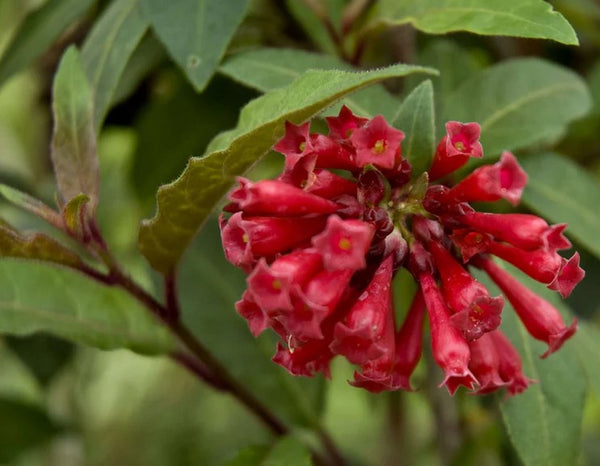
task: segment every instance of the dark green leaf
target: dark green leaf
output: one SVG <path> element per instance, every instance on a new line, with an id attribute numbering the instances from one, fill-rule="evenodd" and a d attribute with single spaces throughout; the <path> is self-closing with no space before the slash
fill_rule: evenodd
<path id="1" fill-rule="evenodd" d="M 572 71 L 554 64 L 538 59 L 525 58 L 508 60 L 487 69 L 475 75 L 450 95 L 444 107 L 444 120 L 475 121 L 481 124 L 484 154 L 497 155 L 504 150 L 513 150 L 549 140 L 553 141 L 561 137 L 569 122 L 584 115 L 590 108 L 591 100 L 585 84 L 581 78 Z"/>
<path id="2" fill-rule="evenodd" d="M 197 94 L 181 74 L 170 71 L 155 77 L 164 91 L 152 97 L 152 101 L 140 114 L 135 124 L 135 128 L 137 139 L 132 170 L 130 174 L 133 187 L 148 208 L 152 207 L 156 191 L 159 186 L 177 177 L 191 155 L 203 153 L 211 139 L 223 129 L 235 125 L 240 108 L 257 94 L 221 76 L 216 76 L 210 83 L 205 92 Z"/>
<path id="3" fill-rule="evenodd" d="M 551 153 L 546 153 L 525 158 L 520 162 L 530 178 L 523 194 L 523 202 L 549 220 L 559 223 L 569 223 L 566 233 L 578 241 L 597 257 L 600 258 L 600 217 L 598 213 L 598 203 L 600 199 L 600 181 L 595 177 L 567 158 Z"/>
<path id="4" fill-rule="evenodd" d="M 435 124 L 433 90 L 431 81 L 427 80 L 414 89 L 406 98 L 392 122 L 393 126 L 404 131 L 406 136 L 402 144 L 403 156 L 409 160 L 413 167 L 413 176 L 418 176 L 430 167 L 435 149 Z"/>
<path id="5" fill-rule="evenodd" d="M 65 53 L 60 63 L 53 85 L 53 100 L 54 128 L 51 147 L 51 154 L 59 191 L 65 203 L 82 193 L 90 197 L 89 212 L 93 215 L 98 201 L 99 181 L 99 171 L 96 148 L 96 137 L 94 128 L 92 95 L 88 81 L 81 65 L 78 52 L 74 47 L 70 47 Z"/>
<path id="6" fill-rule="evenodd" d="M 406 65 L 396 65 L 374 71 L 358 72 L 328 71 L 309 71 L 287 87 L 270 92 L 254 100 L 242 110 L 236 129 L 223 133 L 212 141 L 208 149 L 209 154 L 202 158 L 191 158 L 183 174 L 173 183 L 161 187 L 157 195 L 158 211 L 153 219 L 144 221 L 140 229 L 139 242 L 141 251 L 155 269 L 167 273 L 173 270 L 182 254 L 219 199 L 224 195 L 236 176 L 242 174 L 254 164 L 284 133 L 284 121 L 288 120 L 297 124 L 313 116 L 321 110 L 353 90 L 384 79 L 419 72 L 433 73 L 431 69 Z"/>
<path id="7" fill-rule="evenodd" d="M 580 449 L 581 424 L 586 390 L 585 376 L 580 367 L 575 350 L 578 338 L 577 334 L 558 351 L 545 359 L 538 358 L 545 350 L 546 345 L 532 338 L 520 322 L 507 300 L 502 316 L 502 328 L 520 353 L 523 361 L 523 371 L 526 376 L 539 381 L 531 386 L 523 393 L 512 397 L 501 404 L 504 421 L 513 444 L 526 466 L 572 466 L 576 464 Z M 563 312 L 563 315 L 568 325 L 573 318 L 559 296 L 507 264 L 506 269 L 523 283 Z M 492 295 L 499 294 L 497 288 L 489 283 L 489 280 L 482 279 L 487 285 Z"/>
<path id="8" fill-rule="evenodd" d="M 0 61 L 0 84 L 13 74 L 28 66 L 31 62 L 44 52 L 57 37 L 64 32 L 73 21 L 84 13 L 94 0 L 48 0 L 40 9 L 28 15 L 8 46 Z"/>
<path id="9" fill-rule="evenodd" d="M 42 202 L 35 198 L 29 195 L 4 184 L 0 184 L 0 193 L 9 201 L 15 205 L 34 214 L 35 215 L 45 220 L 57 228 L 62 228 L 63 221 L 59 213 L 52 209 Z"/>
<path id="10" fill-rule="evenodd" d="M 465 48 L 453 41 L 446 39 L 438 39 L 428 42 L 418 55 L 416 64 L 436 68 L 440 73 L 439 77 L 432 77 L 436 122 L 436 141 L 441 137 L 439 131 L 444 129 L 443 110 L 450 94 L 459 86 L 482 68 L 482 64 L 478 63 L 472 49 Z M 420 82 L 418 76 L 410 76 L 406 78 L 408 90 L 415 88 Z"/>
<path id="11" fill-rule="evenodd" d="M 318 416 L 323 386 L 321 377 L 309 378 L 292 376 L 270 360 L 275 352 L 276 339 L 272 331 L 267 331 L 258 338 L 252 336 L 244 319 L 236 313 L 234 303 L 241 298 L 245 285 L 245 276 L 225 260 L 220 241 L 220 236 L 216 222 L 210 222 L 202 231 L 182 263 L 180 274 L 181 301 L 184 321 L 194 333 L 232 373 L 239 380 L 276 413 L 287 421 L 297 424 L 310 425 Z"/>
<path id="12" fill-rule="evenodd" d="M 377 20 L 386 24 L 397 25 L 409 23 L 419 30 L 434 34 L 443 34 L 455 31 L 465 31 L 485 35 L 504 35 L 520 37 L 549 39 L 570 45 L 578 45 L 578 40 L 574 30 L 561 14 L 555 11 L 549 3 L 541 0 L 419 0 L 380 0 L 374 12 Z"/>
<path id="13" fill-rule="evenodd" d="M 313 464 L 310 458 L 310 453 L 299 441 L 292 437 L 285 437 L 278 440 L 276 444 L 271 448 L 260 445 L 247 447 L 239 451 L 235 458 L 231 460 L 221 464 L 222 466 L 310 466 Z"/>
<path id="14" fill-rule="evenodd" d="M 13 259 L 2 259 L 0 263 L 0 281 L 3 285 L 0 290 L 0 332 L 17 335 L 27 335 L 42 331 L 83 344 L 103 349 L 127 348 L 140 353 L 155 354 L 171 351 L 174 347 L 174 341 L 168 332 L 133 298 L 121 290 L 104 286 L 73 271 L 40 263 L 33 264 Z"/>
<path id="15" fill-rule="evenodd" d="M 302 28 L 311 42 L 320 50 L 333 56 L 337 54 L 336 46 L 326 28 L 323 18 L 327 16 L 327 12 L 325 4 L 321 1 L 315 2 L 309 2 L 293 0 L 286 0 L 286 7 L 294 18 Z M 308 4 L 310 3 L 315 6 L 319 14 L 317 15 L 313 9 Z"/>
<path id="16" fill-rule="evenodd" d="M 29 368 L 42 385 L 46 385 L 69 361 L 74 353 L 74 344 L 45 334 L 36 334 L 22 337 L 5 336 L 4 340 L 8 346 Z"/>
<path id="17" fill-rule="evenodd" d="M 8 399 L 0 399 L 0 418 L 4 421 L 0 423 L 0 463 L 7 464 L 13 460 L 20 454 L 29 448 L 35 447 L 48 440 L 58 433 L 60 430 L 59 426 L 48 417 L 47 413 L 37 407 L 17 401 Z"/>
<path id="18" fill-rule="evenodd" d="M 220 72 L 245 85 L 263 92 L 270 91 L 288 85 L 309 69 L 336 70 L 357 70 L 334 56 L 315 53 L 296 49 L 272 48 L 261 48 L 247 51 L 236 55 L 227 60 L 219 69 Z M 361 90 L 343 99 L 343 102 L 359 115 L 370 118 L 380 114 L 389 120 L 397 112 L 400 105 L 399 99 L 387 92 L 382 86 L 374 85 Z"/>
<path id="19" fill-rule="evenodd" d="M 9 257 L 31 259 L 35 259 L 65 265 L 71 267 L 77 268 L 83 265 L 82 261 L 77 254 L 65 247 L 48 236 L 41 233 L 34 233 L 22 234 L 12 229 L 5 226 L 0 226 L 0 257 Z"/>
<path id="20" fill-rule="evenodd" d="M 245 15 L 248 5 L 248 0 L 175 0 L 167 3 L 162 0 L 141 0 L 144 11 L 157 35 L 166 47 L 171 56 L 183 70 L 190 81 L 198 91 L 203 90 L 213 74 L 221 59 L 235 31 Z"/>
<path id="21" fill-rule="evenodd" d="M 130 58 L 148 27 L 148 23 L 140 10 L 139 0 L 117 0 L 110 5 L 95 24 L 82 47 L 81 56 L 81 61 L 94 93 L 94 118 L 96 130 L 100 127 L 112 101 L 114 93 L 120 78 Z"/>

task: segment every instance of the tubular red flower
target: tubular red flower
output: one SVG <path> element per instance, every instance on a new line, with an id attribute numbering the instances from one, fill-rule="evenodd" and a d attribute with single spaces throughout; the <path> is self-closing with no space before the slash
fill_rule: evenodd
<path id="1" fill-rule="evenodd" d="M 486 288 L 469 274 L 452 256 L 447 249 L 433 241 L 428 244 L 429 249 L 434 257 L 437 268 L 440 274 L 442 292 L 447 303 L 453 314 L 450 319 L 453 325 L 460 330 L 466 340 L 471 341 L 479 338 L 485 333 L 495 329 L 500 325 L 501 319 L 500 315 L 504 304 L 504 299 L 500 296 L 492 298 Z"/>
<path id="2" fill-rule="evenodd" d="M 320 339 L 324 338 L 321 325 L 326 318 L 331 315 L 342 298 L 349 283 L 353 270 L 341 270 L 332 271 L 322 270 L 310 279 L 302 288 L 297 287 L 293 290 L 292 297 L 293 307 L 289 312 L 280 311 L 277 318 L 286 330 L 290 334 L 298 341 L 304 341 L 312 339 Z"/>
<path id="3" fill-rule="evenodd" d="M 566 244 L 567 240 L 562 235 L 563 225 L 550 226 L 542 218 L 530 214 L 512 213 L 502 214 L 478 212 L 471 210 L 463 213 L 460 218 L 462 222 L 478 231 L 490 234 L 501 241 L 505 241 L 524 250 L 532 250 L 540 248 L 554 249 L 556 244 Z"/>
<path id="4" fill-rule="evenodd" d="M 295 287 L 301 287 L 315 274 L 322 268 L 322 256 L 314 251 L 299 250 L 278 258 L 269 266 L 264 258 L 261 258 L 247 279 L 249 289 L 252 293 L 257 304 L 267 313 L 281 309 L 292 309 L 290 291 Z"/>
<path id="5" fill-rule="evenodd" d="M 393 361 L 394 343 L 394 327 L 391 290 L 392 266 L 392 257 L 388 256 L 378 268 L 369 284 L 359 297 L 342 322 L 337 323 L 334 330 L 334 338 L 330 348 L 335 354 L 343 354 L 352 363 L 362 365 L 374 360 L 387 353 L 392 353 L 390 368 Z"/>
<path id="6" fill-rule="evenodd" d="M 449 202 L 495 201 L 504 198 L 513 205 L 517 205 L 520 200 L 522 192 L 527 182 L 527 175 L 520 166 L 517 160 L 512 153 L 507 151 L 502 154 L 500 161 L 493 165 L 489 165 L 478 168 L 456 185 L 444 194 L 444 199 Z"/>
<path id="7" fill-rule="evenodd" d="M 469 365 L 470 369 L 480 383 L 479 387 L 473 394 L 485 394 L 493 392 L 505 386 L 509 385 L 509 381 L 503 380 L 500 374 L 500 358 L 498 354 L 497 348 L 489 332 L 479 338 L 470 342 L 471 359 Z"/>
<path id="8" fill-rule="evenodd" d="M 428 172 L 430 181 L 434 181 L 456 170 L 466 164 L 470 157 L 480 158 L 483 154 L 482 146 L 479 140 L 481 129 L 479 124 L 475 123 L 462 123 L 454 121 L 446 122 L 446 130 L 447 134 L 443 137 L 437 147 L 432 165 Z"/>
<path id="9" fill-rule="evenodd" d="M 367 223 L 357 220 L 343 220 L 339 217 L 335 215 L 331 215 L 328 219 L 325 230 L 312 238 L 312 243 L 316 250 L 323 255 L 323 261 L 326 269 L 331 270 L 342 270 L 347 268 L 355 270 L 361 269 L 366 266 L 365 256 L 369 248 L 374 232 L 373 227 Z"/>
<path id="10" fill-rule="evenodd" d="M 436 362 L 445 371 L 445 377 L 440 386 L 445 385 L 451 395 L 455 393 L 458 387 L 462 385 L 470 389 L 474 388 L 478 381 L 468 368 L 470 357 L 469 345 L 458 330 L 449 322 L 449 315 L 441 295 L 431 274 L 426 272 L 420 274 L 418 278 L 423 294 L 429 316 L 433 357 Z"/>
<path id="11" fill-rule="evenodd" d="M 382 168 L 391 169 L 397 166 L 400 161 L 401 155 L 401 142 L 404 138 L 404 133 L 388 125 L 382 116 L 378 115 L 371 120 L 368 124 L 355 130 L 349 138 L 356 150 L 356 163 L 358 167 L 363 167 L 369 164 Z"/>
<path id="12" fill-rule="evenodd" d="M 229 199 L 236 204 L 247 214 L 256 215 L 289 216 L 295 216 L 309 214 L 315 214 L 334 213 L 338 208 L 336 203 L 305 191 L 282 181 L 274 180 L 265 180 L 254 183 L 242 177 L 238 177 L 239 187 L 230 193 Z"/>
<path id="13" fill-rule="evenodd" d="M 331 137 L 340 141 L 344 141 L 350 138 L 355 130 L 364 126 L 369 120 L 366 118 L 358 117 L 352 113 L 352 111 L 345 105 L 343 105 L 337 117 L 325 117 L 329 129 L 329 133 Z"/>
<path id="14" fill-rule="evenodd" d="M 410 383 L 410 378 L 416 367 L 421 356 L 422 348 L 422 333 L 425 310 L 425 303 L 422 292 L 419 288 L 416 292 L 410 307 L 401 328 L 396 334 L 396 342 L 394 366 L 393 371 L 394 385 L 405 390 L 412 390 Z"/>
<path id="15" fill-rule="evenodd" d="M 242 299 L 235 303 L 235 308 L 240 315 L 247 320 L 249 328 L 253 336 L 257 336 L 269 327 L 269 319 L 266 313 L 258 305 L 255 301 L 251 292 L 247 290 L 242 294 Z"/>
<path id="16" fill-rule="evenodd" d="M 311 152 L 312 148 L 309 133 L 310 123 L 308 122 L 297 126 L 286 120 L 285 127 L 285 136 L 273 146 L 273 149 L 281 153 L 286 156 L 286 166 L 293 166 L 304 155 Z"/>
<path id="17" fill-rule="evenodd" d="M 494 345 L 498 359 L 498 372 L 503 381 L 507 383 L 507 389 L 508 395 L 515 395 L 522 392 L 527 389 L 532 380 L 528 379 L 522 372 L 522 363 L 519 354 L 508 339 L 499 329 L 488 334 Z"/>
<path id="18" fill-rule="evenodd" d="M 322 169 L 316 169 L 311 183 L 306 185 L 304 189 L 310 193 L 328 199 L 333 199 L 343 195 L 353 196 L 356 197 L 357 190 L 357 186 L 356 182 L 346 179 L 333 173 L 328 170 Z"/>
<path id="19" fill-rule="evenodd" d="M 577 319 L 573 319 L 573 323 L 569 327 L 565 325 L 564 321 L 558 310 L 548 302 L 523 285 L 488 258 L 483 258 L 478 262 L 490 277 L 503 292 L 510 302 L 529 333 L 535 338 L 548 344 L 548 350 L 540 357 L 544 358 L 559 349 L 567 339 L 571 337 L 577 330 Z"/>

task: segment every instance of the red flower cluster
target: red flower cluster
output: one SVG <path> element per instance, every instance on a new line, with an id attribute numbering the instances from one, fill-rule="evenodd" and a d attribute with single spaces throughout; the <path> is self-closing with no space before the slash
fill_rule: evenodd
<path id="1" fill-rule="evenodd" d="M 255 336 L 270 327 L 282 337 L 273 360 L 295 375 L 329 374 L 330 360 L 340 354 L 359 367 L 350 383 L 374 392 L 411 388 L 409 379 L 421 356 L 423 319 L 427 310 L 434 359 L 445 372 L 444 384 L 452 394 L 461 384 L 478 393 L 489 393 L 505 386 L 509 394 L 521 393 L 530 382 L 522 373 L 520 356 L 499 328 L 504 297 L 494 297 L 468 272 L 471 266 L 483 269 L 503 292 L 532 336 L 549 344 L 544 357 L 557 349 L 576 331 L 576 322 L 567 327 L 557 310 L 512 277 L 490 258 L 496 255 L 566 297 L 584 276 L 577 254 L 567 260 L 556 252 L 571 247 L 563 232 L 566 225 L 549 225 L 541 218 L 527 214 L 500 214 L 476 212 L 468 202 L 506 200 L 516 206 L 528 178 L 513 155 L 506 151 L 496 164 L 480 167 L 456 185 L 428 184 L 462 167 L 470 157 L 482 157 L 477 123 L 448 122 L 429 171 L 414 180 L 410 163 L 400 155 L 404 133 L 388 125 L 380 115 L 370 120 L 356 116 L 344 106 L 338 116 L 327 118 L 329 135 L 309 133 L 309 122 L 299 126 L 287 123 L 285 136 L 273 147 L 285 155 L 285 169 L 277 179 L 254 182 L 241 178 L 229 197 L 231 201 L 220 221 L 224 250 L 228 260 L 248 273 L 248 289 L 236 306 Z M 392 306 L 392 277 L 401 266 L 407 268 L 420 286 L 401 326 L 397 327 Z"/>

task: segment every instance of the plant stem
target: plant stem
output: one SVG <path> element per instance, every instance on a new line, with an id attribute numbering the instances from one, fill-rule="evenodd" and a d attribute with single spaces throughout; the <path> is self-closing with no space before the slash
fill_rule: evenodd
<path id="1" fill-rule="evenodd" d="M 387 394 L 388 401 L 387 424 L 387 428 L 384 440 L 386 445 L 384 463 L 387 466 L 396 466 L 413 464 L 407 451 L 408 443 L 405 438 L 406 434 L 406 429 L 402 393 L 398 390 Z"/>
<path id="2" fill-rule="evenodd" d="M 176 351 L 170 354 L 171 358 L 216 390 L 227 392 L 243 404 L 256 416 L 277 436 L 285 435 L 290 432 L 289 427 L 282 421 L 248 389 L 234 378 L 231 374 L 191 332 L 180 320 L 180 307 L 177 294 L 175 273 L 165 275 L 164 281 L 165 293 L 165 305 L 161 303 L 123 272 L 119 264 L 112 255 L 96 227 L 95 232 L 97 236 L 94 251 L 109 269 L 106 275 L 86 266 L 85 270 L 80 270 L 89 276 L 109 286 L 117 286 L 127 291 L 154 314 L 178 339 L 191 354 L 184 351 Z M 345 466 L 345 461 L 329 435 L 319 423 L 314 423 L 314 429 L 320 439 L 327 454 L 327 458 L 313 452 L 315 461 L 320 465 Z"/>
<path id="3" fill-rule="evenodd" d="M 427 359 L 427 367 L 426 394 L 429 399 L 433 412 L 436 432 L 436 443 L 439 460 L 442 466 L 450 466 L 461 444 L 461 440 L 462 435 L 456 403 L 444 390 L 440 390 L 437 386 L 437 379 L 440 377 L 430 352 L 424 352 Z"/>
<path id="4" fill-rule="evenodd" d="M 189 330 L 178 321 L 174 322 L 166 322 L 171 330 L 190 351 L 211 370 L 212 374 L 219 382 L 223 384 L 223 388 L 239 400 L 264 422 L 268 426 L 271 431 L 277 435 L 284 435 L 289 433 L 289 428 L 263 405 L 257 398 L 235 379 L 231 375 L 227 370 L 202 344 Z"/>

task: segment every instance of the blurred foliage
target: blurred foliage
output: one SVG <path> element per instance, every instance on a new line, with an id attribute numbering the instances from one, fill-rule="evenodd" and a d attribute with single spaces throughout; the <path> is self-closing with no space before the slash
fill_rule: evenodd
<path id="1" fill-rule="evenodd" d="M 56 191 L 50 160 L 52 77 L 68 44 L 81 45 L 84 71 L 103 85 L 97 124 L 106 116 L 98 134 L 100 191 L 97 216 L 106 240 L 137 282 L 157 295 L 160 291 L 159 279 L 138 252 L 137 237 L 140 221 L 154 214 L 156 189 L 178 177 L 191 156 L 202 156 L 216 134 L 235 126 L 241 107 L 262 93 L 286 85 L 309 68 L 365 68 L 401 62 L 435 68 L 441 73 L 424 86 L 421 74 L 394 79 L 349 98 L 366 110 L 426 126 L 435 120 L 438 138 L 445 117 L 485 120 L 488 113 L 517 105 L 500 90 L 508 81 L 530 96 L 545 78 L 554 83 L 556 72 L 567 84 L 561 95 L 540 103 L 523 105 L 488 134 L 495 154 L 510 145 L 530 171 L 533 185 L 524 197 L 525 205 L 555 221 L 567 221 L 588 276 L 561 308 L 584 321 L 580 332 L 551 365 L 529 359 L 530 375 L 542 381 L 526 395 L 563 406 L 572 425 L 568 446 L 548 444 L 578 466 L 600 465 L 600 368 L 596 362 L 600 349 L 600 267 L 598 214 L 600 165 L 600 8 L 594 0 L 557 0 L 550 2 L 576 30 L 580 47 L 539 39 L 474 34 L 454 29 L 442 38 L 426 32 L 446 31 L 426 16 L 408 21 L 396 6 L 420 1 L 318 0 L 271 0 L 235 1 L 235 12 L 225 0 L 178 0 L 170 15 L 162 16 L 165 2 L 153 0 L 0 0 L 0 180 L 53 205 Z M 547 465 L 547 458 L 535 459 L 537 432 L 524 424 L 535 417 L 538 423 L 563 421 L 555 411 L 526 412 L 527 399 L 503 401 L 501 396 L 470 397 L 460 393 L 453 399 L 435 386 L 442 376 L 425 361 L 416 371 L 417 393 L 374 395 L 348 386 L 353 370 L 344 360 L 333 363 L 333 379 L 295 379 L 270 362 L 275 336 L 266 334 L 254 340 L 232 306 L 243 290 L 244 277 L 224 261 L 213 216 L 185 254 L 179 286 L 184 321 L 245 386 L 294 426 L 292 436 L 277 440 L 231 396 L 210 389 L 165 358 L 142 356 L 126 350 L 105 351 L 77 346 L 44 333 L 0 337 L 0 464 L 19 466 L 121 465 L 146 466 L 309 464 L 306 447 L 317 445 L 312 430 L 324 424 L 353 465 L 416 465 L 420 466 L 519 465 Z M 70 309 L 63 286 L 22 272 L 25 299 Z M 79 252 L 77 244 L 6 202 L 0 203 L 0 217 L 21 230 L 40 229 Z M 282 162 L 272 155 L 254 167 L 254 174 L 270 173 Z M 419 118 L 399 104 L 426 99 Z M 502 422 L 501 404 L 505 416 L 516 415 L 509 424 L 510 435 L 519 437 L 516 451 Z M 521 123 L 538 117 L 539 126 L 533 134 Z M 582 380 L 567 380 L 580 370 L 589 386 L 586 396 Z M 405 312 L 409 299 L 401 293 L 397 313 Z M 396 288 L 406 292 L 406 280 L 397 277 Z M 132 329 L 156 323 L 133 320 Z M 567 27 L 556 38 L 571 41 Z M 585 403 L 580 424 L 576 406 Z M 518 325 L 510 320 L 506 323 L 518 335 Z M 194 46 L 207 55 L 193 55 Z M 415 144 L 431 146 L 430 138 Z M 520 414 L 524 425 L 513 424 Z M 429 105 L 432 87 L 435 106 Z M 535 342 L 532 355 L 541 353 Z"/>

